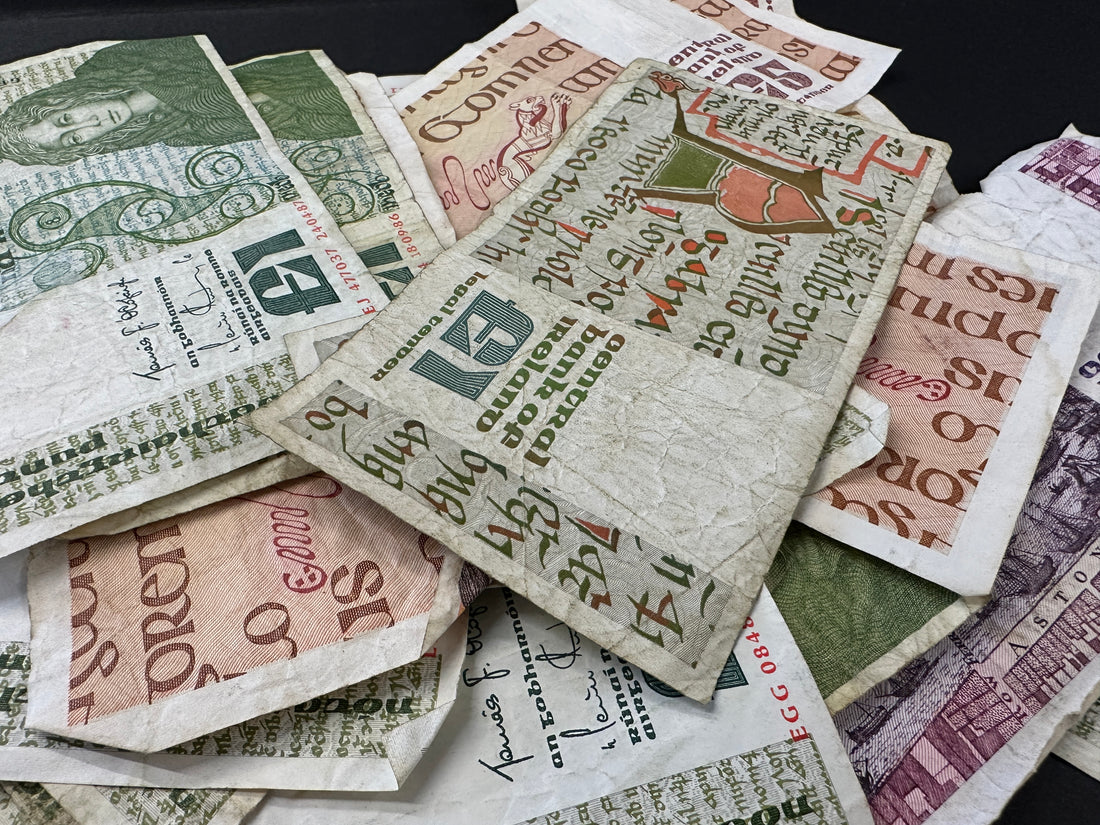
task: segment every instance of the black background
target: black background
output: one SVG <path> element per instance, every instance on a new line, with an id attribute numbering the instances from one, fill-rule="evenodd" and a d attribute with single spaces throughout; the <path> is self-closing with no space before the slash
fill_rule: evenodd
<path id="1" fill-rule="evenodd" d="M 1063 0 L 1045 3 L 1017 1 L 957 0 L 953 3 L 909 0 L 795 0 L 800 15 L 821 26 L 901 48 L 902 52 L 874 92 L 914 132 L 947 141 L 954 148 L 948 169 L 961 192 L 977 191 L 980 179 L 1008 156 L 1035 143 L 1055 138 L 1071 122 L 1086 133 L 1100 134 L 1100 60 L 1096 46 L 1100 33 L 1100 3 Z M 15 7 L 11 0 L 0 0 L 0 64 L 88 41 L 206 33 L 228 64 L 260 55 L 309 48 L 323 48 L 342 70 L 390 74 L 423 73 L 466 42 L 478 39 L 513 13 L 512 0 L 382 0 L 201 2 L 40 0 Z M 1100 784 L 1053 756 L 1009 803 L 1000 825 L 1044 825 L 1048 823 L 1100 823 Z"/>

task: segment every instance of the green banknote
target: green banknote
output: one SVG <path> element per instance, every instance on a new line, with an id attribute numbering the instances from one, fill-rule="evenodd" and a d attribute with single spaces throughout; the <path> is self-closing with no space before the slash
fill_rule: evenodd
<path id="1" fill-rule="evenodd" d="M 164 496 L 272 455 L 277 448 L 246 425 L 244 416 L 283 392 L 296 378 L 283 339 L 289 333 L 348 319 L 368 320 L 389 301 L 301 170 L 280 153 L 274 138 L 205 37 L 89 44 L 0 67 L 0 372 L 5 388 L 0 426 L 0 555 L 159 496 Z"/>
<path id="2" fill-rule="evenodd" d="M 869 687 L 888 677 L 947 634 L 970 615 L 974 604 L 948 590 L 797 523 L 791 524 L 765 580 L 831 711 L 836 712 Z"/>
<path id="3" fill-rule="evenodd" d="M 361 105 L 354 90 L 322 51 L 308 51 L 261 58 L 233 67 L 232 73 L 273 134 L 279 147 L 322 200 L 361 259 L 391 299 L 442 249 L 384 140 Z"/>
<path id="4" fill-rule="evenodd" d="M 0 824 L 5 825 L 76 825 L 75 821 L 43 787 L 36 783 L 0 783 Z"/>
<path id="5" fill-rule="evenodd" d="M 0 825 L 80 825 L 84 823 L 102 825 L 237 825 L 262 799 L 263 793 L 215 790 L 201 791 L 177 789 L 138 789 L 72 785 L 55 785 L 45 786 L 35 783 L 0 783 Z"/>
<path id="6" fill-rule="evenodd" d="M 63 825 L 73 821 L 82 825 L 238 825 L 263 798 L 264 793 L 226 790 L 197 790 L 158 788 L 151 789 L 81 785 L 50 785 L 41 786 L 58 801 L 71 820 L 48 820 Z"/>

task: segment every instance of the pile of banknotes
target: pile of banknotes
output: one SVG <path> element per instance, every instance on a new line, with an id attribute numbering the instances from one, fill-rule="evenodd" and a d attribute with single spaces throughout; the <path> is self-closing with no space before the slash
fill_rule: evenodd
<path id="1" fill-rule="evenodd" d="M 803 22 L 785 0 L 538 0 L 420 77 L 345 76 L 320 50 L 281 54 L 226 67 L 205 36 L 89 43 L 0 68 L 0 807 L 0 824 L 255 825 L 602 823 L 988 824 L 1051 749 L 1100 779 L 1100 536 L 1100 141 L 1073 129 L 1007 159 L 971 194 L 959 195 L 945 172 L 950 146 L 912 133 L 870 93 L 898 52 Z"/>

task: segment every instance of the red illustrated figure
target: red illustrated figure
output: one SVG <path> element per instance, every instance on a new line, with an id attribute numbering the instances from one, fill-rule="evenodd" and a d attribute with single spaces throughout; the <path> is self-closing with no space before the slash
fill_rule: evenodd
<path id="1" fill-rule="evenodd" d="M 786 169 L 735 149 L 693 134 L 687 128 L 681 103 L 676 93 L 681 90 L 696 91 L 681 80 L 667 73 L 653 72 L 651 76 L 661 90 L 671 96 L 676 106 L 676 116 L 671 134 L 676 140 L 676 146 L 648 178 L 644 187 L 633 190 L 641 197 L 711 205 L 730 222 L 747 231 L 770 235 L 782 232 L 799 233 L 832 233 L 834 229 L 818 203 L 824 199 L 821 168 L 799 171 Z"/>
<path id="2" fill-rule="evenodd" d="M 547 149 L 552 143 L 563 135 L 567 125 L 566 112 L 572 100 L 568 95 L 558 93 L 551 96 L 551 102 L 549 108 L 542 95 L 533 95 L 511 104 L 508 108 L 515 111 L 518 134 L 502 148 L 496 160 L 499 179 L 510 189 L 514 189 L 535 170 L 530 161 L 531 156 L 540 151 Z"/>

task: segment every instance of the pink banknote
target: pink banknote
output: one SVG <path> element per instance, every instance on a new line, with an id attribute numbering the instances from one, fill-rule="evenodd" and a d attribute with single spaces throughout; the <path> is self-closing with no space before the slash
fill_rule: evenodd
<path id="1" fill-rule="evenodd" d="M 946 553 L 951 547 L 1021 381 L 1058 290 L 1055 286 L 1017 274 L 998 271 L 976 260 L 946 257 L 918 243 L 910 249 L 893 295 L 853 382 L 890 406 L 890 429 L 885 447 L 875 460 L 853 471 L 819 493 L 818 498 L 931 549 Z"/>
<path id="2" fill-rule="evenodd" d="M 750 40 L 755 44 L 766 47 L 820 73 L 825 77 L 837 82 L 842 81 L 860 64 L 862 58 L 844 52 L 832 46 L 800 38 L 744 11 L 731 2 L 724 0 L 673 0 L 677 4 L 684 7 L 696 14 L 719 24 L 733 33 Z M 749 4 L 764 11 L 788 13 L 770 0 L 746 0 Z M 742 80 L 750 87 L 760 80 Z"/>
<path id="3" fill-rule="evenodd" d="M 855 385 L 889 405 L 890 421 L 885 445 L 878 455 L 801 502 L 795 517 L 813 528 L 964 595 L 988 595 L 1055 413 L 1095 310 L 1098 287 L 1092 270 L 962 235 L 954 236 L 925 223 L 910 250 L 873 339 L 856 371 Z"/>
<path id="4" fill-rule="evenodd" d="M 401 111 L 404 122 L 424 155 L 426 168 L 459 238 L 476 227 L 493 206 L 513 191 L 549 152 L 573 122 L 594 103 L 603 89 L 622 71 L 623 67 L 578 45 L 539 22 L 532 22 L 487 49 L 450 79 Z M 506 106 L 496 106 L 498 96 L 507 93 Z M 471 90 L 464 81 L 468 78 L 477 81 Z M 537 83 L 523 83 L 537 74 Z"/>
<path id="5" fill-rule="evenodd" d="M 173 733 L 153 736 L 160 748 L 165 738 L 180 741 L 195 735 L 194 726 L 212 730 L 225 726 L 223 719 L 185 719 L 207 693 L 209 702 L 235 705 L 242 720 L 298 702 L 375 674 L 418 657 L 461 610 L 461 564 L 448 550 L 354 490 L 327 476 L 315 475 L 271 487 L 124 533 L 71 541 L 66 564 L 62 545 L 40 551 L 30 571 L 34 627 L 59 633 L 61 623 L 70 626 L 60 639 L 65 649 L 35 660 L 47 662 L 43 674 L 66 664 L 64 707 L 55 706 L 35 724 L 82 738 L 142 750 L 146 733 L 125 728 L 151 710 Z M 246 677 L 260 678 L 260 693 L 250 691 L 247 700 L 224 703 L 226 693 L 242 694 Z M 59 585 L 70 609 L 46 601 Z M 354 641 L 359 648 L 335 654 L 340 645 Z M 264 690 L 270 698 L 257 705 Z"/>

